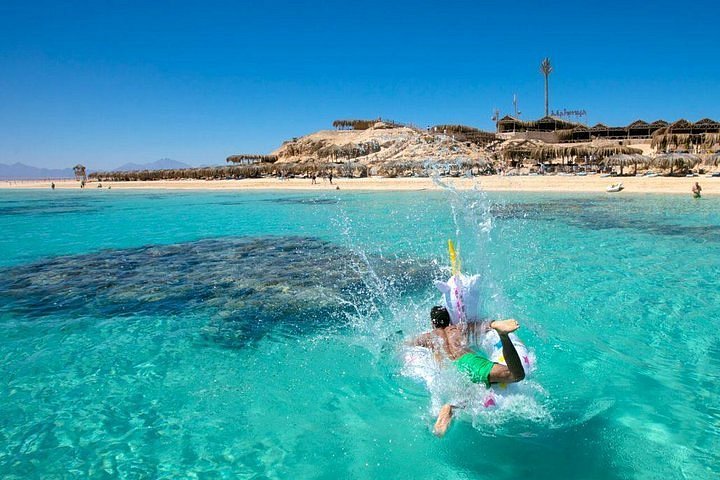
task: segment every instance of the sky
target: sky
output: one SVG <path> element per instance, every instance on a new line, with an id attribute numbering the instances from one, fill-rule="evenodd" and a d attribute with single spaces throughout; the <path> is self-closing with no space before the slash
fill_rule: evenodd
<path id="1" fill-rule="evenodd" d="M 550 77 L 550 109 L 587 110 L 587 122 L 625 125 L 635 120 L 720 118 L 720 57 L 718 24 L 720 1 L 671 2 L 483 1 L 326 1 L 318 2 L 262 1 L 73 1 L 53 2 L 3 0 L 0 4 L 0 164 L 20 162 L 38 167 L 63 168 L 81 163 L 91 170 L 110 169 L 127 162 L 146 163 L 166 157 L 193 165 L 222 164 L 229 154 L 272 152 L 285 140 L 331 127 L 333 119 L 382 117 L 423 127 L 439 124 L 463 124 L 494 131 L 493 110 L 512 115 L 515 93 L 524 119 L 537 119 L 544 114 L 544 81 L 538 66 L 548 56 L 555 68 Z"/>

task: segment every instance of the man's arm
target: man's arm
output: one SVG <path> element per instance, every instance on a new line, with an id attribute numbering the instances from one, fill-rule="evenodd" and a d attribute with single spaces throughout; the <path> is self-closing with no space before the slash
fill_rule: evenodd
<path id="1" fill-rule="evenodd" d="M 418 346 L 431 349 L 435 350 L 434 349 L 433 336 L 433 332 L 427 332 L 422 334 L 415 338 L 407 341 L 407 345 L 412 346 Z"/>
<path id="2" fill-rule="evenodd" d="M 503 355 L 507 365 L 495 364 L 490 372 L 488 379 L 490 383 L 513 383 L 521 381 L 525 378 L 525 373 L 519 356 L 508 335 L 519 328 L 518 322 L 512 318 L 508 320 L 496 321 L 491 322 L 489 326 L 497 331 L 503 347 Z"/>

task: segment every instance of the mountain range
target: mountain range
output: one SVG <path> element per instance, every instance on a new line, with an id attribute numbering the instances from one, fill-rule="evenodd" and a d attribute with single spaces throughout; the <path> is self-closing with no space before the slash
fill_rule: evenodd
<path id="1" fill-rule="evenodd" d="M 74 173 L 72 168 L 57 169 L 52 169 L 30 166 L 18 162 L 10 165 L 0 163 L 0 180 L 28 180 L 59 179 L 74 178 Z M 175 169 L 192 168 L 190 165 L 167 158 L 164 158 L 159 160 L 145 164 L 127 163 L 112 170 L 113 171 L 161 170 L 162 169 Z"/>
<path id="2" fill-rule="evenodd" d="M 122 165 L 112 170 L 113 171 L 127 171 L 150 170 L 177 169 L 192 168 L 190 165 L 169 158 L 163 158 L 156 161 L 144 164 L 128 163 Z"/>
<path id="3" fill-rule="evenodd" d="M 74 173 L 72 168 L 58 169 L 54 169 L 40 168 L 26 165 L 18 162 L 10 165 L 0 164 L 0 179 L 7 180 L 13 179 L 18 180 L 56 179 L 74 178 Z"/>

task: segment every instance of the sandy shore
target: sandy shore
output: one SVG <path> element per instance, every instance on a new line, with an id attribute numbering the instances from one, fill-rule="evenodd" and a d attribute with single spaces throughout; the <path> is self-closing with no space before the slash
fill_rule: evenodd
<path id="1" fill-rule="evenodd" d="M 696 181 L 700 183 L 704 195 L 720 195 L 720 178 L 696 177 L 641 177 L 603 178 L 596 175 L 583 177 L 571 176 L 485 176 L 472 179 L 460 178 L 446 178 L 442 180 L 461 189 L 469 189 L 478 184 L 486 191 L 571 192 L 591 192 L 604 193 L 606 188 L 613 183 L 622 182 L 626 189 L 619 194 L 646 193 L 679 194 L 690 195 L 691 187 Z M 310 179 L 297 179 L 281 180 L 274 178 L 231 180 L 136 181 L 130 182 L 102 182 L 102 188 L 110 187 L 114 190 L 156 189 L 201 190 L 246 190 L 261 189 L 306 190 L 316 191 L 333 190 L 338 186 L 342 190 L 375 190 L 402 191 L 435 190 L 439 188 L 428 178 L 390 178 L 373 177 L 358 179 L 335 179 L 332 185 L 319 179 L 317 185 L 312 185 Z M 50 189 L 50 181 L 1 181 L 0 188 L 25 189 Z M 79 182 L 69 180 L 55 181 L 57 189 L 79 189 Z M 97 182 L 89 182 L 85 189 L 97 189 Z"/>

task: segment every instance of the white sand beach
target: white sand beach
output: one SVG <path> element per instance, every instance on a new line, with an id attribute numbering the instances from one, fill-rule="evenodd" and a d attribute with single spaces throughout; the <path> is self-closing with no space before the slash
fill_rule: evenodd
<path id="1" fill-rule="evenodd" d="M 673 194 L 691 195 L 691 189 L 695 182 L 699 182 L 703 190 L 703 195 L 720 195 L 720 177 L 635 177 L 565 176 L 556 175 L 536 176 L 499 176 L 495 175 L 470 178 L 444 178 L 443 182 L 450 184 L 459 189 L 469 189 L 478 185 L 486 191 L 529 192 L 589 192 L 606 193 L 605 189 L 612 184 L 622 182 L 625 188 L 622 192 L 613 194 L 618 195 L 638 193 Z M 429 178 L 392 178 L 371 177 L 367 178 L 335 178 L 332 185 L 326 180 L 318 179 L 316 184 L 311 184 L 311 179 L 297 178 L 283 180 L 271 178 L 232 180 L 174 180 L 111 182 L 102 182 L 102 189 L 110 187 L 115 190 L 157 189 L 162 190 L 242 190 L 265 189 L 322 191 L 339 189 L 344 190 L 402 191 L 435 190 L 440 188 Z M 31 181 L 0 181 L 0 188 L 11 189 L 50 189 L 50 181 Z M 56 189 L 80 189 L 79 182 L 72 180 L 55 181 Z M 98 189 L 98 181 L 89 181 L 85 189 Z"/>

